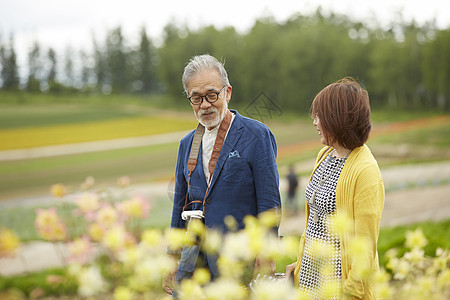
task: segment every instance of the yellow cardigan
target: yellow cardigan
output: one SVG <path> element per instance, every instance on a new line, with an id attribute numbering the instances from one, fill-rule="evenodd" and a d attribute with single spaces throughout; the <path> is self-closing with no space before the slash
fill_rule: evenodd
<path id="1" fill-rule="evenodd" d="M 372 244 L 370 251 L 364 256 L 374 273 L 379 267 L 377 248 L 377 243 L 379 232 L 379 228 L 382 212 L 384 205 L 384 185 L 378 165 L 370 150 L 366 145 L 353 149 L 346 161 L 339 177 L 336 189 L 336 197 L 337 211 L 341 212 L 345 210 L 348 220 L 354 220 L 347 227 L 353 229 L 340 236 L 341 248 L 342 281 L 344 294 L 354 299 L 376 299 L 373 285 L 369 282 L 365 282 L 352 276 L 352 259 L 349 255 L 347 247 L 347 242 L 351 235 L 364 237 L 370 240 Z M 299 283 L 300 268 L 305 240 L 306 227 L 300 241 L 300 247 L 294 276 L 295 284 Z M 333 149 L 325 146 L 319 153 L 317 157 L 315 166 L 312 174 Z M 306 224 L 307 226 L 310 210 L 308 204 L 306 204 Z"/>

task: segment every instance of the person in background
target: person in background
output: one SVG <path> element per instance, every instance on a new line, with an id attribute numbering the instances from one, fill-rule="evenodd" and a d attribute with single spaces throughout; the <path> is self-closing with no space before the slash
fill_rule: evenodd
<path id="1" fill-rule="evenodd" d="M 244 117 L 235 110 L 228 109 L 232 88 L 229 82 L 227 73 L 222 63 L 210 55 L 200 55 L 192 58 L 186 66 L 181 80 L 188 100 L 199 123 L 198 127 L 183 138 L 180 143 L 175 174 L 175 190 L 171 224 L 171 228 L 185 228 L 188 222 L 182 218 L 182 214 L 195 213 L 204 223 L 207 229 L 218 229 L 224 232 L 228 230 L 225 222 L 226 216 L 232 216 L 236 221 L 238 230 L 244 228 L 243 218 L 248 215 L 257 216 L 261 213 L 270 210 L 281 213 L 281 205 L 279 186 L 279 176 L 276 162 L 277 148 L 275 139 L 268 127 L 258 121 Z M 199 246 L 185 246 L 179 254 L 169 249 L 168 252 L 178 260 L 178 269 L 171 273 L 177 283 L 192 276 L 195 268 L 205 268 L 209 270 L 212 280 L 220 275 L 217 266 L 217 256 L 202 252 Z M 163 282 L 163 287 L 168 294 L 174 293 L 171 278 L 166 278 Z M 277 235 L 278 226 L 274 230 Z M 260 264 L 256 260 L 255 267 Z"/>
<path id="2" fill-rule="evenodd" d="M 375 299 L 374 288 L 371 282 L 360 275 L 358 267 L 365 265 L 371 274 L 375 273 L 379 267 L 377 248 L 377 243 L 385 193 L 382 177 L 377 162 L 366 144 L 371 128 L 369 95 L 353 78 L 344 78 L 325 87 L 315 98 L 311 107 L 313 122 L 317 129 L 321 142 L 325 147 L 320 150 L 311 176 L 305 192 L 306 200 L 306 227 L 301 239 L 297 262 L 286 266 L 286 279 L 294 274 L 294 283 L 313 299 Z M 357 238 L 368 241 L 367 251 L 358 255 L 358 259 L 349 253 L 349 242 Z M 344 231 L 335 231 L 331 230 L 337 221 L 333 216 L 344 215 Z M 316 245 L 327 246 L 330 251 L 326 259 L 318 258 Z M 334 295 L 324 295 L 326 286 L 335 286 Z M 324 272 L 324 265 L 332 266 Z"/>
<path id="3" fill-rule="evenodd" d="M 296 199 L 298 183 L 298 178 L 294 171 L 294 167 L 291 165 L 289 168 L 289 172 L 286 178 L 288 182 L 288 196 L 287 200 L 289 209 L 293 209 L 294 215 L 297 211 L 297 197 Z"/>

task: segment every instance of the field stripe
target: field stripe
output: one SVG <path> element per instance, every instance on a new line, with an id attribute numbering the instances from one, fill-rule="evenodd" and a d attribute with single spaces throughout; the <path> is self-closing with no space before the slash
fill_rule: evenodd
<path id="1" fill-rule="evenodd" d="M 105 140 L 118 139 L 133 137 L 140 137 L 187 130 L 195 127 L 196 123 L 193 119 L 179 118 L 163 116 L 152 117 L 141 117 L 123 118 L 105 121 L 95 122 L 89 122 L 77 124 L 35 127 L 21 128 L 5 130 L 0 130 L 0 150 L 8 150 L 68 144 Z"/>
<path id="2" fill-rule="evenodd" d="M 187 134 L 190 130 L 185 131 L 181 131 L 142 137 L 137 137 L 91 142 L 70 144 L 50 146 L 23 149 L 0 151 L 0 161 L 6 161 L 24 159 L 29 159 L 73 154 L 77 154 L 110 150 L 122 149 L 134 147 L 150 146 L 168 143 L 178 142 L 181 138 Z"/>

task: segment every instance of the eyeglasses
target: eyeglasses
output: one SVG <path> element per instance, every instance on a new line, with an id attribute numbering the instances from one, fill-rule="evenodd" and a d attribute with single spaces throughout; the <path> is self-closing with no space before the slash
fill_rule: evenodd
<path id="1" fill-rule="evenodd" d="M 188 97 L 189 101 L 194 105 L 198 105 L 202 103 L 204 98 L 207 102 L 212 103 L 216 102 L 218 99 L 219 94 L 223 91 L 226 86 L 225 84 L 219 92 L 216 92 L 212 91 L 202 96 L 200 95 L 194 95 L 190 97 Z"/>

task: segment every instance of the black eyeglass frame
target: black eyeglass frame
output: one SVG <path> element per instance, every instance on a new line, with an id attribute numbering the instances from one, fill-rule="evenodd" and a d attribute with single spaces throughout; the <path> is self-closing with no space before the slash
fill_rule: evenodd
<path id="1" fill-rule="evenodd" d="M 206 94 L 201 96 L 202 95 L 194 95 L 187 98 L 193 106 L 194 105 L 201 105 L 202 102 L 203 104 L 203 99 L 204 99 L 209 103 L 213 103 L 219 100 L 219 95 L 224 89 L 228 85 L 224 85 L 219 92 L 211 91 Z M 200 97 L 201 99 L 202 100 L 198 103 L 193 103 L 191 99 L 191 98 L 195 96 L 196 97 Z M 210 94 L 211 94 L 214 93 L 216 94 L 216 99 L 212 101 L 211 101 L 206 97 Z"/>

